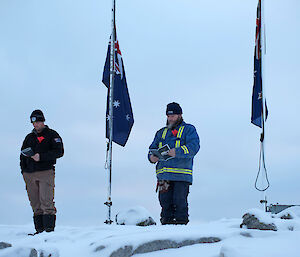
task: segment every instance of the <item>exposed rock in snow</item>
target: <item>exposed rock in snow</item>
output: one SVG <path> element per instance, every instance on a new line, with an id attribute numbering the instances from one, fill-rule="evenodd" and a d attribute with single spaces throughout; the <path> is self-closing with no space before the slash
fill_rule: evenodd
<path id="1" fill-rule="evenodd" d="M 0 225 L 0 241 L 12 246 L 0 249 L 0 257 L 99 257 L 124 257 L 128 256 L 161 257 L 180 257 L 184 256 L 195 257 L 255 257 L 259 256 L 270 257 L 280 257 L 284 256 L 299 257 L 300 247 L 299 241 L 300 235 L 300 219 L 285 220 L 278 218 L 272 218 L 270 214 L 261 213 L 257 210 L 248 211 L 251 215 L 256 213 L 256 217 L 265 222 L 273 221 L 279 231 L 274 231 L 239 229 L 242 219 L 226 219 L 198 224 L 189 224 L 185 226 L 168 225 L 164 226 L 149 226 L 145 227 L 135 226 L 103 225 L 92 227 L 67 227 L 57 226 L 55 232 L 51 233 L 44 232 L 34 236 L 27 236 L 33 229 L 32 225 L 16 226 Z M 288 230 L 289 226 L 293 227 L 293 231 Z"/>
<path id="2" fill-rule="evenodd" d="M 12 247 L 12 245 L 8 243 L 2 242 L 0 242 L 0 250 L 3 249 L 7 248 Z"/>
<path id="3" fill-rule="evenodd" d="M 252 237 L 252 235 L 250 233 L 246 232 L 241 232 L 240 235 L 246 237 Z"/>
<path id="4" fill-rule="evenodd" d="M 36 249 L 31 249 L 29 257 L 38 257 L 38 253 Z M 42 255 L 42 254 L 41 253 L 41 255 Z"/>
<path id="5" fill-rule="evenodd" d="M 152 252 L 161 250 L 179 248 L 186 246 L 195 245 L 193 244 L 214 243 L 219 242 L 222 240 L 220 238 L 216 237 L 204 237 L 194 240 L 186 240 L 179 242 L 178 242 L 171 240 L 156 240 L 145 243 L 140 245 L 134 250 L 133 246 L 126 246 L 118 249 L 111 254 L 110 257 L 130 257 L 136 254 L 140 254 Z"/>
<path id="6" fill-rule="evenodd" d="M 286 209 L 275 215 L 274 216 L 274 217 L 284 219 L 293 219 L 300 218 L 300 207 L 298 206 L 292 206 L 294 207 L 290 207 Z"/>
<path id="7" fill-rule="evenodd" d="M 277 228 L 274 223 L 266 223 L 258 218 L 254 214 L 246 213 L 247 214 L 243 215 L 243 221 L 241 225 L 239 226 L 243 227 L 244 225 L 249 229 L 269 230 L 277 231 Z"/>
<path id="8" fill-rule="evenodd" d="M 291 207 L 275 215 L 269 212 L 265 212 L 261 210 L 257 209 L 252 209 L 247 212 L 243 217 L 243 221 L 240 227 L 246 226 L 248 229 L 271 230 L 275 231 L 280 230 L 288 230 L 292 231 L 299 228 L 300 224 L 300 207 Z"/>
<path id="9" fill-rule="evenodd" d="M 120 212 L 116 215 L 116 223 L 119 225 L 128 225 L 145 226 L 156 225 L 156 223 L 152 217 L 150 216 L 152 216 L 144 207 L 138 206 L 136 207 L 130 208 Z"/>

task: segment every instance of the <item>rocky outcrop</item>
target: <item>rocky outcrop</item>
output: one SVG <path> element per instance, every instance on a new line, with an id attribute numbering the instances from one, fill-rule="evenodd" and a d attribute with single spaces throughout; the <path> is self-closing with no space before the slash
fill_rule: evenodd
<path id="1" fill-rule="evenodd" d="M 240 224 L 241 229 L 244 225 L 245 226 L 249 229 L 269 230 L 275 231 L 277 231 L 277 228 L 275 224 L 273 223 L 266 223 L 260 220 L 258 220 L 260 219 L 253 214 L 247 213 L 244 215 L 243 216 L 243 221 L 241 225 Z"/>
<path id="2" fill-rule="evenodd" d="M 179 242 L 171 240 L 155 240 L 141 244 L 136 248 L 134 250 L 133 246 L 129 245 L 124 246 L 118 249 L 111 253 L 112 254 L 108 257 L 130 257 L 136 254 L 140 254 L 152 252 L 161 250 L 178 248 L 186 246 L 195 245 L 193 244 L 212 243 L 216 243 L 221 241 L 221 239 L 217 237 L 202 237 L 198 239 L 184 240 Z M 97 251 L 104 249 L 105 248 L 100 248 L 98 247 L 94 250 Z"/>
<path id="3" fill-rule="evenodd" d="M 179 242 L 174 241 L 170 240 L 157 240 L 145 243 L 141 245 L 134 250 L 133 254 L 139 254 L 151 252 L 161 250 L 174 248 L 178 248 L 186 246 L 188 246 L 196 244 L 209 243 L 214 243 L 219 242 L 222 240 L 220 238 L 214 237 L 204 237 L 194 240 L 186 240 Z"/>
<path id="4" fill-rule="evenodd" d="M 0 242 L 0 250 L 3 249 L 7 248 L 12 247 L 12 245 L 8 243 L 4 242 Z"/>

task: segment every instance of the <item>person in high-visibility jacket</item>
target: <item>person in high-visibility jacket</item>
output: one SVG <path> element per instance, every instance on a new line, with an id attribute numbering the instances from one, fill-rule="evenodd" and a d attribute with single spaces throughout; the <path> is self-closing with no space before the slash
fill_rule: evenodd
<path id="1" fill-rule="evenodd" d="M 167 126 L 162 128 L 156 132 L 155 138 L 149 148 L 148 158 L 151 163 L 156 164 L 157 188 L 159 191 L 159 201 L 162 209 L 161 212 L 161 222 L 163 225 L 168 224 L 187 224 L 189 221 L 188 216 L 188 203 L 187 199 L 189 192 L 189 187 L 192 183 L 193 177 L 193 159 L 201 147 L 199 137 L 195 128 L 193 125 L 185 123 L 182 117 L 182 109 L 178 103 L 173 102 L 167 105 L 166 116 L 167 114 Z M 166 145 L 168 145 L 170 149 L 167 153 L 171 158 L 165 161 L 160 159 L 156 155 L 152 153 L 151 149 L 158 149 Z"/>

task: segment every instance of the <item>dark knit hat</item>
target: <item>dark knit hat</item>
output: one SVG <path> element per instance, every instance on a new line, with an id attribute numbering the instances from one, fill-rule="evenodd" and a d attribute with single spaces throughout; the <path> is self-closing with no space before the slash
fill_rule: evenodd
<path id="1" fill-rule="evenodd" d="M 45 120 L 45 118 L 43 112 L 40 110 L 34 110 L 30 116 L 30 119 L 31 123 L 38 121 L 40 121 L 44 122 Z"/>
<path id="2" fill-rule="evenodd" d="M 178 103 L 173 102 L 171 104 L 170 102 L 167 106 L 166 113 L 166 115 L 178 114 L 182 114 L 182 109 Z"/>

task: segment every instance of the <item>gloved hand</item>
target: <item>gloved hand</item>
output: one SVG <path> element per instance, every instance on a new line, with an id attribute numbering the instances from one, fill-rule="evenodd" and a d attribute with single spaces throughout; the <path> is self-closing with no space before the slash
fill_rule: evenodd
<path id="1" fill-rule="evenodd" d="M 150 160 L 153 164 L 154 163 L 158 162 L 159 158 L 153 155 L 150 156 Z"/>
<path id="2" fill-rule="evenodd" d="M 166 180 L 158 180 L 157 183 L 156 192 L 159 191 L 161 193 L 167 192 L 170 186 L 170 182 Z"/>

